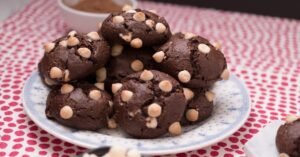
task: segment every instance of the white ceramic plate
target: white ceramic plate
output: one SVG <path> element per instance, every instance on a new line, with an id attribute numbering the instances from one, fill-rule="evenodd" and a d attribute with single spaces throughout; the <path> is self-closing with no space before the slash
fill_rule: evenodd
<path id="1" fill-rule="evenodd" d="M 214 101 L 214 111 L 212 116 L 204 122 L 193 126 L 183 128 L 183 134 L 177 137 L 173 137 L 165 136 L 160 138 L 148 140 L 140 139 L 134 139 L 127 136 L 119 130 L 108 130 L 104 129 L 96 132 L 76 130 L 61 125 L 51 120 L 47 119 L 44 112 L 47 95 L 49 93 L 49 89 L 41 82 L 38 72 L 34 72 L 27 81 L 23 89 L 23 97 L 24 107 L 27 114 L 37 125 L 51 134 L 61 139 L 86 148 L 96 148 L 102 146 L 119 145 L 137 149 L 144 155 L 154 155 L 171 154 L 193 150 L 208 146 L 220 141 L 231 135 L 241 127 L 249 116 L 250 110 L 250 103 L 248 93 L 243 83 L 233 74 L 228 81 L 220 81 L 216 83 L 212 89 L 216 94 L 216 97 Z"/>

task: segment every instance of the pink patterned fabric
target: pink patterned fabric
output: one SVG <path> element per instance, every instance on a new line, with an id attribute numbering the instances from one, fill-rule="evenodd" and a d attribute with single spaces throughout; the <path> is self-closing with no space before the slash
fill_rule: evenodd
<path id="1" fill-rule="evenodd" d="M 300 108 L 300 21 L 270 17 L 236 13 L 205 9 L 147 2 L 140 2 L 141 7 L 156 10 L 168 20 L 174 32 L 183 31 L 195 32 L 214 41 L 220 41 L 223 45 L 223 50 L 227 58 L 231 71 L 244 80 L 251 96 L 252 107 L 251 114 L 246 123 L 230 137 L 212 146 L 198 150 L 174 155 L 179 157 L 192 156 L 222 156 L 227 157 L 244 156 L 243 145 L 271 120 L 282 119 L 288 114 L 299 114 Z M 73 156 L 84 151 L 85 149 L 60 140 L 37 127 L 26 115 L 22 106 L 21 94 L 22 86 L 32 71 L 36 69 L 38 61 L 43 56 L 42 44 L 58 37 L 64 33 L 67 29 L 60 16 L 56 1 L 39 0 L 33 1 L 22 11 L 12 16 L 1 24 L 0 29 L 0 136 L 0 156 Z"/>

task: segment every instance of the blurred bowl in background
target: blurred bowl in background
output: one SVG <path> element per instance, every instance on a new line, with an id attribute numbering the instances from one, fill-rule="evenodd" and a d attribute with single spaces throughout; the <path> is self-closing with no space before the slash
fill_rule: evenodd
<path id="1" fill-rule="evenodd" d="M 95 13 L 78 10 L 71 7 L 73 5 L 79 2 L 79 0 L 58 0 L 58 4 L 61 11 L 61 13 L 67 25 L 72 29 L 76 30 L 77 32 L 86 33 L 97 30 L 99 22 L 101 22 L 110 14 L 108 13 Z M 137 1 L 135 0 L 114 0 L 118 5 L 123 6 L 127 4 L 131 5 L 133 9 L 137 8 Z"/>

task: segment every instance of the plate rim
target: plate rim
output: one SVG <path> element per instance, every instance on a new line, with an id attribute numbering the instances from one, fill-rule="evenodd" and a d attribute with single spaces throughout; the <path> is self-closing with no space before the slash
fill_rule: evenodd
<path id="1" fill-rule="evenodd" d="M 196 144 L 182 147 L 178 147 L 175 149 L 169 149 L 145 151 L 139 151 L 144 155 L 158 155 L 175 154 L 190 151 L 199 149 L 207 147 L 223 140 L 230 136 L 235 132 L 238 131 L 247 120 L 250 114 L 251 110 L 251 102 L 250 98 L 249 93 L 243 80 L 239 79 L 236 75 L 231 73 L 230 78 L 233 78 L 243 94 L 242 95 L 247 99 L 242 103 L 247 103 L 249 108 L 245 111 L 244 115 L 240 121 L 236 123 L 234 127 L 229 130 L 224 134 L 221 136 L 214 138 L 203 144 Z M 30 83 L 34 79 L 34 75 L 38 75 L 38 70 L 34 70 L 29 76 L 25 82 L 22 89 L 22 101 L 24 110 L 28 117 L 29 118 L 39 127 L 55 137 L 78 146 L 89 149 L 94 149 L 94 146 L 85 143 L 77 140 L 73 140 L 73 139 L 55 132 L 55 130 L 46 128 L 39 119 L 35 116 L 33 114 L 29 109 L 27 102 L 25 99 L 25 93 L 27 88 L 28 90 Z M 108 145 L 104 145 L 102 146 L 106 146 Z"/>

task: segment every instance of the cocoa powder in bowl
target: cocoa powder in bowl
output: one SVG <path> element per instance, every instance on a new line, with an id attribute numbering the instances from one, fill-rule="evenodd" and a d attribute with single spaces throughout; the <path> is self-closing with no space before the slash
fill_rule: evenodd
<path id="1" fill-rule="evenodd" d="M 86 12 L 99 13 L 105 13 L 114 12 L 122 10 L 122 6 L 118 4 L 112 0 L 81 0 L 76 4 L 69 7 L 72 7 L 74 9 Z M 130 3 L 129 5 L 131 5 Z"/>

